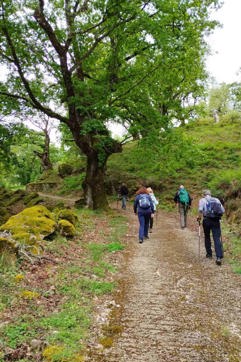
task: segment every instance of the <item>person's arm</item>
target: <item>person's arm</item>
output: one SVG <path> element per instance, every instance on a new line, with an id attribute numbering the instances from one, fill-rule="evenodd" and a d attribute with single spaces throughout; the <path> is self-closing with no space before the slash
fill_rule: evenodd
<path id="1" fill-rule="evenodd" d="M 148 195 L 149 197 L 151 208 L 151 213 L 154 214 L 155 210 L 154 211 L 154 206 L 152 198 L 150 195 Z"/>
<path id="2" fill-rule="evenodd" d="M 173 199 L 176 204 L 180 203 L 179 202 L 179 193 L 177 192 L 174 197 L 174 199 Z"/>
<path id="3" fill-rule="evenodd" d="M 155 205 L 158 205 L 159 203 L 154 194 L 153 197 L 153 201 Z"/>
<path id="4" fill-rule="evenodd" d="M 188 202 L 189 206 L 191 206 L 192 202 L 192 198 L 191 198 L 190 194 L 188 194 L 189 200 L 189 204 Z"/>

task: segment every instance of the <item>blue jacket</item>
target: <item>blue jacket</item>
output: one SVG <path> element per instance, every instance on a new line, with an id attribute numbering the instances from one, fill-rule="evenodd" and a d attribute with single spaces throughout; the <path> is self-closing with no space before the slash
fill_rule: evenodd
<path id="1" fill-rule="evenodd" d="M 139 204 L 139 200 L 142 195 L 145 195 L 143 194 L 140 194 L 136 196 L 134 202 L 134 213 L 141 213 L 143 214 L 154 213 L 154 207 L 152 199 L 150 195 L 148 194 L 145 194 L 146 195 L 147 195 L 147 196 L 150 201 L 150 207 L 146 209 L 140 208 Z"/>

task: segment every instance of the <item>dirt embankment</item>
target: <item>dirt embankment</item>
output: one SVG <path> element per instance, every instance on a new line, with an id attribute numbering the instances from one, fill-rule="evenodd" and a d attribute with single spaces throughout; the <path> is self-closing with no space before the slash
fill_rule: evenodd
<path id="1" fill-rule="evenodd" d="M 232 273 L 230 267 L 225 259 L 221 267 L 215 264 L 215 259 L 206 259 L 203 240 L 199 249 L 197 224 L 191 220 L 187 229 L 181 230 L 176 215 L 159 211 L 157 220 L 155 220 L 154 230 L 149 239 L 142 244 L 138 244 L 138 224 L 137 219 L 131 208 L 127 211 L 129 223 L 129 233 L 127 242 L 126 259 L 122 267 L 119 289 L 115 302 L 120 305 L 121 312 L 111 324 L 119 325 L 121 332 L 110 349 L 91 348 L 89 357 L 90 361 L 117 362 L 237 362 L 241 360 L 241 277 Z"/>

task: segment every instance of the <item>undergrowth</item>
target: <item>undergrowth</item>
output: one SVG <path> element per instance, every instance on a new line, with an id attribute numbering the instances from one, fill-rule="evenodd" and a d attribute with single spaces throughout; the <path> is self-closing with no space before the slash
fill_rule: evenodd
<path id="1" fill-rule="evenodd" d="M 0 311 L 3 321 L 0 327 L 0 336 L 1 344 L 0 361 L 5 361 L 7 350 L 10 359 L 14 356 L 15 360 L 26 362 L 38 358 L 47 362 L 76 362 L 84 360 L 85 347 L 92 321 L 93 301 L 95 297 L 100 297 L 106 294 L 112 293 L 116 286 L 112 276 L 117 270 L 111 259 L 114 254 L 123 250 L 124 246 L 121 241 L 126 231 L 126 222 L 125 218 L 114 213 L 98 213 L 88 210 L 78 210 L 79 221 L 78 230 L 78 236 L 72 240 L 68 240 L 62 237 L 51 241 L 46 247 L 46 255 L 55 262 L 47 262 L 40 265 L 28 265 L 24 263 L 17 265 L 7 272 L 0 274 L 0 285 L 2 292 L 0 296 Z M 24 349 L 28 349 L 28 354 L 24 356 Z"/>

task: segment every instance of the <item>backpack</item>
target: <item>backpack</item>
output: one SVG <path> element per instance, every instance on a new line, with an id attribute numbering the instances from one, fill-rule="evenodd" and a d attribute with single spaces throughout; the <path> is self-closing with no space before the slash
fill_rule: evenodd
<path id="1" fill-rule="evenodd" d="M 223 214 L 222 206 L 218 199 L 214 198 L 210 198 L 206 203 L 206 211 L 205 216 L 211 218 L 221 218 Z"/>
<path id="2" fill-rule="evenodd" d="M 180 189 L 179 194 L 179 200 L 182 204 L 187 205 L 188 205 L 190 200 L 189 201 L 189 196 L 187 191 L 184 189 Z"/>
<path id="3" fill-rule="evenodd" d="M 139 201 L 139 207 L 143 209 L 147 209 L 150 208 L 151 204 L 149 195 L 145 194 L 144 194 L 140 195 L 140 197 L 138 203 Z"/>

